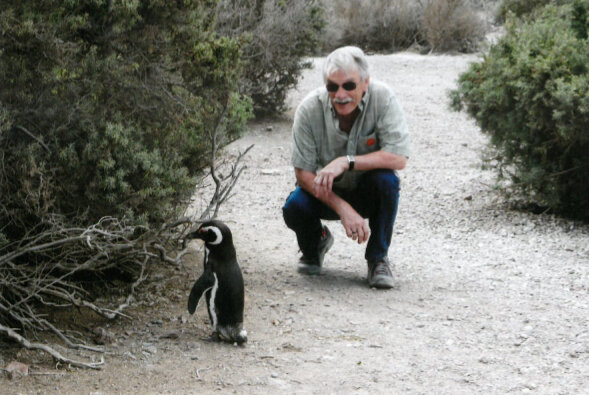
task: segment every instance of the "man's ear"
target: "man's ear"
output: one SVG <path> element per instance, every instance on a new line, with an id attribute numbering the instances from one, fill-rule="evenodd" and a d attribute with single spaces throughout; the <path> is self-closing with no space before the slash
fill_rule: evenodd
<path id="1" fill-rule="evenodd" d="M 365 87 L 364 92 L 365 94 L 367 90 L 370 82 L 370 76 L 368 76 L 365 81 Z"/>

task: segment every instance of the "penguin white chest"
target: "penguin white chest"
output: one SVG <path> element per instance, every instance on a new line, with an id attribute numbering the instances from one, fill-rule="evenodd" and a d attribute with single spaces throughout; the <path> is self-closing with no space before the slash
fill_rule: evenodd
<path id="1" fill-rule="evenodd" d="M 211 289 L 209 304 L 209 310 L 210 316 L 212 320 L 212 325 L 215 330 L 216 330 L 218 321 L 216 313 L 216 295 L 218 288 L 218 283 L 219 285 L 218 279 L 216 273 L 213 273 L 214 279 L 214 283 Z"/>

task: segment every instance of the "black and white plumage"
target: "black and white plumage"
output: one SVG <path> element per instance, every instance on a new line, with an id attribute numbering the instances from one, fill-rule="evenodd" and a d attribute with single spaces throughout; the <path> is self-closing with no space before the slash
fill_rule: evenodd
<path id="1" fill-rule="evenodd" d="M 202 239 L 205 243 L 204 270 L 202 274 L 194 284 L 188 299 L 188 309 L 190 314 L 194 313 L 203 294 L 205 294 L 209 316 L 215 333 L 221 340 L 241 344 L 247 341 L 247 332 L 243 327 L 244 295 L 244 286 L 242 273 L 237 261 L 235 248 L 233 243 L 231 230 L 222 222 L 217 220 L 210 220 L 200 225 L 197 229 L 190 232 L 187 237 L 193 239 Z"/>

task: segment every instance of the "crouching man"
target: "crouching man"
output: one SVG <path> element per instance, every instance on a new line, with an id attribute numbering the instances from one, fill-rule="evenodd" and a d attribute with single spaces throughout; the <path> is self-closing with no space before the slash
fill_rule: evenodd
<path id="1" fill-rule="evenodd" d="M 298 272 L 313 275 L 320 273 L 325 255 L 333 244 L 333 236 L 321 220 L 340 220 L 348 238 L 358 243 L 367 242 L 365 257 L 367 262 L 369 286 L 386 289 L 395 286 L 388 256 L 399 199 L 400 182 L 396 171 L 405 168 L 410 152 L 410 138 L 403 111 L 390 88 L 384 84 L 370 79 L 366 57 L 361 49 L 349 46 L 337 49 L 328 56 L 322 69 L 325 85 L 311 92 L 297 108 L 293 125 L 293 146 L 292 161 L 298 186 L 288 197 L 283 208 L 283 214 L 286 225 L 295 232 L 302 255 L 298 264 Z"/>

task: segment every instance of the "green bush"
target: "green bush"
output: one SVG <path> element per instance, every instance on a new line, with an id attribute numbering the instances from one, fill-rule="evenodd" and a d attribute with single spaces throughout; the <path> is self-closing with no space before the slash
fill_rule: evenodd
<path id="1" fill-rule="evenodd" d="M 303 69 L 311 66 L 303 58 L 318 52 L 320 45 L 320 34 L 324 26 L 323 13 L 318 0 L 221 0 L 217 8 L 217 33 L 223 36 L 245 39 L 243 49 L 244 72 L 240 82 L 240 90 L 252 99 L 255 112 L 262 115 L 277 113 L 284 110 L 286 95 L 290 89 L 294 87 Z"/>
<path id="2" fill-rule="evenodd" d="M 237 94 L 241 65 L 240 41 L 216 36 L 213 26 L 216 1 L 197 0 L 180 2 L 150 1 L 119 2 L 91 0 L 49 1 L 32 1 L 6 0 L 0 12 L 0 169 L 0 230 L 7 239 L 16 239 L 45 221 L 46 216 L 61 215 L 84 224 L 92 224 L 105 215 L 125 217 L 132 222 L 157 224 L 176 215 L 180 206 L 194 191 L 196 174 L 204 165 L 209 149 L 207 138 L 224 112 L 224 130 L 229 138 L 235 138 L 251 113 L 251 103 Z"/>
<path id="3" fill-rule="evenodd" d="M 535 14 L 539 10 L 546 5 L 550 3 L 559 3 L 561 4 L 570 0 L 503 0 L 500 5 L 497 12 L 497 19 L 500 21 L 505 21 L 509 13 L 513 14 L 517 17 L 524 17 Z"/>
<path id="4" fill-rule="evenodd" d="M 473 64 L 459 79 L 459 88 L 451 93 L 454 109 L 460 109 L 464 105 L 481 127 L 491 138 L 490 142 L 502 165 L 500 169 L 508 171 L 511 177 L 513 189 L 530 201 L 550 208 L 555 212 L 589 221 L 589 129 L 589 44 L 588 40 L 589 20 L 589 0 L 577 0 L 562 6 L 549 5 L 532 21 L 508 20 L 506 34 L 490 51 L 482 63 Z"/>

